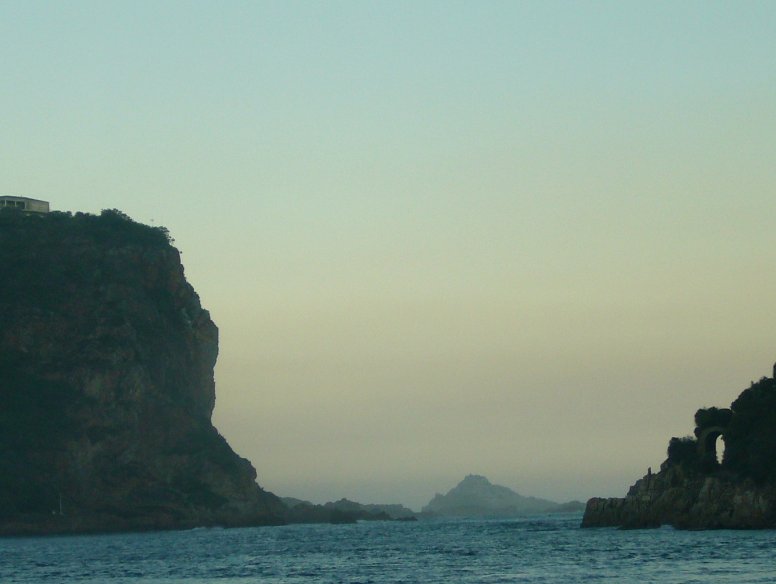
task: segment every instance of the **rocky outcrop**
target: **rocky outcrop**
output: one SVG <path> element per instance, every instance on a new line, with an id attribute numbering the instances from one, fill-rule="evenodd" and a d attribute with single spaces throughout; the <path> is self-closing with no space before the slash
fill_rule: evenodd
<path id="1" fill-rule="evenodd" d="M 679 467 L 670 467 L 656 474 L 645 476 L 632 487 L 625 498 L 594 498 L 588 501 L 582 523 L 582 527 L 616 526 L 626 528 L 658 527 L 662 525 L 670 525 L 682 529 L 748 529 L 776 527 L 776 489 L 770 485 L 758 485 L 751 480 L 738 481 L 728 477 L 689 475 Z"/>
<path id="2" fill-rule="evenodd" d="M 171 246 L 166 230 L 140 225 L 115 210 L 98 215 L 75 214 L 24 215 L 0 212 L 0 506 L 0 534 L 174 528 L 202 525 L 237 525 L 277 523 L 286 511 L 279 499 L 257 487 L 255 470 L 247 460 L 236 455 L 210 422 L 215 400 L 213 369 L 218 351 L 218 330 L 185 277 L 178 250 Z"/>
<path id="3" fill-rule="evenodd" d="M 632 486 L 624 498 L 594 498 L 588 501 L 582 523 L 583 527 L 616 526 L 626 528 L 656 527 L 666 525 L 687 529 L 751 529 L 776 527 L 776 380 L 763 378 L 742 393 L 729 409 L 708 408 L 699 410 L 695 415 L 696 426 L 694 436 L 670 439 L 668 457 L 657 474 L 649 473 Z M 724 441 L 725 451 L 721 463 L 717 459 L 715 444 L 720 435 Z"/>
<path id="4" fill-rule="evenodd" d="M 362 504 L 344 498 L 334 502 L 328 502 L 322 505 L 316 505 L 308 501 L 288 497 L 283 497 L 282 501 L 289 508 L 288 521 L 294 523 L 353 523 L 358 521 L 413 520 L 417 519 L 413 511 L 399 504 Z"/>
<path id="5" fill-rule="evenodd" d="M 422 514 L 450 517 L 511 517 L 537 513 L 553 512 L 560 507 L 558 503 L 540 498 L 523 496 L 506 487 L 492 484 L 486 477 L 478 475 L 467 475 L 459 484 L 444 495 L 437 493 L 434 497 L 422 510 Z"/>

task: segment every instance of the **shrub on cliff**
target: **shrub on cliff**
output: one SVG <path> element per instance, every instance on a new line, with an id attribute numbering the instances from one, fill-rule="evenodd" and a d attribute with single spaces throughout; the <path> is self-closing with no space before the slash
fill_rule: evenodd
<path id="1" fill-rule="evenodd" d="M 681 438 L 673 437 L 669 442 L 667 453 L 667 462 L 671 465 L 679 465 L 689 470 L 697 468 L 699 462 L 697 453 L 698 449 L 697 444 L 697 440 L 691 436 L 686 436 Z"/>
<path id="2" fill-rule="evenodd" d="M 732 419 L 733 414 L 732 410 L 725 408 L 709 407 L 711 408 L 702 408 L 697 411 L 694 418 L 696 426 L 695 433 L 696 437 L 700 436 L 701 432 L 705 429 L 715 426 L 726 428 Z"/>
<path id="3" fill-rule="evenodd" d="M 80 212 L 74 213 L 53 211 L 46 214 L 27 214 L 11 209 L 0 209 L 0 236 L 10 242 L 22 242 L 32 237 L 36 242 L 44 244 L 64 236 L 81 236 L 99 243 L 120 241 L 124 243 L 155 246 L 171 244 L 172 240 L 167 229 L 160 226 L 149 226 L 136 222 L 124 213 L 116 209 L 104 209 L 99 216 Z"/>
<path id="4" fill-rule="evenodd" d="M 763 378 L 742 393 L 732 404 L 733 415 L 725 435 L 726 447 L 723 465 L 736 473 L 760 481 L 776 480 L 776 379 Z"/>
<path id="5" fill-rule="evenodd" d="M 695 415 L 695 437 L 672 438 L 668 447 L 668 463 L 681 465 L 685 468 L 708 474 L 721 470 L 745 478 L 753 479 L 758 482 L 776 481 L 776 379 L 763 378 L 740 394 L 729 409 L 715 407 L 699 409 Z M 724 428 L 725 451 L 722 465 L 718 464 L 711 450 L 703 460 L 699 455 L 697 438 L 701 437 L 703 430 L 715 427 Z"/>
<path id="6" fill-rule="evenodd" d="M 21 303 L 46 310 L 56 310 L 70 291 L 78 289 L 83 294 L 88 294 L 104 283 L 105 272 L 112 269 L 104 264 L 111 260 L 104 250 L 116 247 L 136 247 L 140 249 L 167 249 L 172 241 L 165 228 L 148 226 L 135 222 L 122 212 L 115 210 L 105 210 L 99 216 L 86 213 L 53 212 L 46 214 L 26 214 L 13 210 L 0 210 L 0 260 L 4 272 L 14 277 L 0 277 L 0 305 L 7 303 L 17 306 Z M 46 285 L 40 285 L 41 275 L 45 271 Z"/>

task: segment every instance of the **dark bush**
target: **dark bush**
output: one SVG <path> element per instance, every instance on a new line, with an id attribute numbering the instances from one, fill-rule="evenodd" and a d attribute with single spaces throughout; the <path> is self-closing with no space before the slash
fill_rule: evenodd
<path id="1" fill-rule="evenodd" d="M 731 409 L 711 407 L 699 409 L 695 414 L 696 436 L 698 436 L 703 429 L 715 426 L 727 427 L 731 420 L 733 414 Z"/>
<path id="2" fill-rule="evenodd" d="M 776 380 L 767 378 L 763 378 L 742 393 L 732 404 L 733 415 L 725 435 L 726 446 L 723 466 L 739 474 L 761 481 L 776 480 Z"/>
<path id="3" fill-rule="evenodd" d="M 693 468 L 697 467 L 698 461 L 698 453 L 697 440 L 691 436 L 687 436 L 682 438 L 674 437 L 669 441 L 667 452 L 668 460 L 669 464 L 676 465 L 680 465 L 689 468 Z"/>

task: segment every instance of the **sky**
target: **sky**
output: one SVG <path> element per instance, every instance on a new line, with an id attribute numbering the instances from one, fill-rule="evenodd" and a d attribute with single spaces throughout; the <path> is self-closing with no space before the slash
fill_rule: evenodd
<path id="1" fill-rule="evenodd" d="M 220 330 L 214 423 L 236 451 L 257 467 L 259 485 L 277 494 L 322 502 L 345 497 L 367 503 L 402 503 L 417 509 L 473 472 L 522 493 L 560 501 L 624 495 L 630 484 L 663 461 L 669 438 L 691 434 L 696 408 L 728 405 L 751 381 L 770 374 L 776 355 L 776 2 L 509 2 L 93 1 L 52 2 L 3 0 L 0 4 L 0 193 L 50 200 L 53 209 L 93 212 L 116 207 L 140 222 L 168 227 L 182 256 L 187 276 Z"/>

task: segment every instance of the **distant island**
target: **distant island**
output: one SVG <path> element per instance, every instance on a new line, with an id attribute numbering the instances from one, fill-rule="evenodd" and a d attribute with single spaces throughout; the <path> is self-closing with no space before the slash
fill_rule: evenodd
<path id="1" fill-rule="evenodd" d="M 633 485 L 624 498 L 594 498 L 588 501 L 582 523 L 583 527 L 616 526 L 626 528 L 656 527 L 666 525 L 688 529 L 746 529 L 776 528 L 776 365 L 773 378 L 763 377 L 741 393 L 729 408 L 704 408 L 696 411 L 694 435 L 681 438 L 674 437 L 669 442 L 666 459 L 656 474 L 650 471 Z M 720 437 L 724 443 L 722 462 L 718 461 L 717 442 Z"/>
<path id="2" fill-rule="evenodd" d="M 444 517 L 515 517 L 541 513 L 582 511 L 584 504 L 578 501 L 562 504 L 542 498 L 524 496 L 506 487 L 492 484 L 485 476 L 471 474 L 467 476 L 457 485 L 445 494 L 436 494 L 433 498 L 422 510 L 422 514 Z"/>

